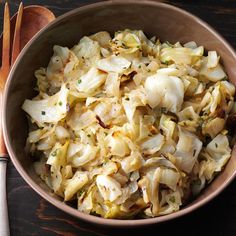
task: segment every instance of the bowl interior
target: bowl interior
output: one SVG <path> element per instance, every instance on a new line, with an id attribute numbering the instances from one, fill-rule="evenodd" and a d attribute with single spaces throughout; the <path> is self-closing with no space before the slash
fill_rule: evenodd
<path id="1" fill-rule="evenodd" d="M 52 49 L 54 44 L 70 47 L 78 43 L 81 37 L 87 35 L 104 30 L 108 31 L 112 34 L 117 30 L 128 28 L 133 29 L 141 29 L 149 36 L 157 36 L 163 41 L 167 40 L 171 42 L 182 42 L 195 41 L 198 45 L 202 45 L 208 50 L 217 50 L 220 56 L 231 81 L 236 85 L 236 58 L 233 51 L 222 38 L 196 18 L 173 7 L 163 4 L 151 2 L 128 2 L 114 3 L 110 2 L 98 3 L 75 10 L 58 19 L 37 36 L 23 51 L 21 55 L 18 59 L 12 71 L 6 88 L 4 118 L 4 132 L 8 149 L 14 163 L 27 182 L 31 184 L 35 189 L 52 202 L 50 195 L 50 191 L 40 179 L 33 171 L 31 159 L 26 154 L 24 150 L 28 129 L 27 121 L 25 113 L 21 109 L 21 105 L 26 98 L 32 98 L 35 94 L 34 89 L 36 80 L 34 78 L 34 71 L 40 67 L 47 65 L 52 54 Z M 136 221 L 135 225 L 158 222 L 175 217 L 187 212 L 211 198 L 218 193 L 223 186 L 232 179 L 236 169 L 236 155 L 234 151 L 232 157 L 224 170 L 198 198 L 179 212 L 174 213 L 170 216 L 164 216 L 149 220 Z M 81 213 L 77 212 L 61 203 L 53 204 L 57 205 L 72 214 L 83 218 Z M 106 224 L 109 220 L 101 219 L 100 223 Z M 111 224 L 115 225 L 117 221 L 110 220 Z M 93 220 L 97 217 L 91 218 L 88 217 L 83 219 Z M 123 221 L 122 225 L 128 225 L 129 222 Z"/>

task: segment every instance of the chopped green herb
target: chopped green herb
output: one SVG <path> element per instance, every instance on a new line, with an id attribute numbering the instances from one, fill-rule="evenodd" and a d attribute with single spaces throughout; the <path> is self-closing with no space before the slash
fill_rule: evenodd
<path id="1" fill-rule="evenodd" d="M 84 189 L 81 189 L 78 194 L 79 198 L 85 191 Z"/>
<path id="2" fill-rule="evenodd" d="M 56 150 L 50 155 L 55 156 L 57 155 L 57 150 Z"/>
<path id="3" fill-rule="evenodd" d="M 216 143 L 215 142 L 215 147 L 218 148 L 218 144 Z"/>
<path id="4" fill-rule="evenodd" d="M 171 196 L 169 200 L 171 201 L 169 202 L 175 203 L 175 197 L 173 196 Z"/>
<path id="5" fill-rule="evenodd" d="M 80 78 L 77 82 L 79 84 L 82 82 Z"/>
<path id="6" fill-rule="evenodd" d="M 59 101 L 58 105 L 59 104 L 61 107 L 62 105 L 62 101 Z"/>
<path id="7" fill-rule="evenodd" d="M 45 111 L 41 111 L 41 114 L 44 115 L 47 113 Z"/>
<path id="8" fill-rule="evenodd" d="M 124 99 L 127 101 L 131 100 L 127 97 L 127 98 Z"/>
<path id="9" fill-rule="evenodd" d="M 141 65 L 139 65 L 138 68 L 141 68 Z"/>
<path id="10" fill-rule="evenodd" d="M 87 137 L 91 137 L 90 133 L 89 135 L 88 133 Z"/>

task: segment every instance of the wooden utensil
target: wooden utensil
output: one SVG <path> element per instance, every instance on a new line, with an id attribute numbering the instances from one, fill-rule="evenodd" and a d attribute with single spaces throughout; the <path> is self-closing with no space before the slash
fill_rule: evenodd
<path id="1" fill-rule="evenodd" d="M 2 120 L 0 117 L 0 229 L 1 235 L 10 235 L 10 232 L 8 218 L 7 204 L 6 191 L 6 168 L 8 157 L 7 151 L 5 145 L 3 137 L 2 126 Z M 10 17 L 8 4 L 6 2 L 4 12 L 3 34 L 2 55 L 2 65 L 0 71 L 0 109 L 2 106 L 2 100 L 5 82 L 6 82 L 10 69 Z M 23 6 L 21 2 L 19 7 L 14 36 L 14 44 L 12 52 L 12 61 L 14 61 L 16 57 L 19 52 L 21 19 L 22 19 Z"/>
<path id="2" fill-rule="evenodd" d="M 55 19 L 54 14 L 46 8 L 39 6 L 30 6 L 23 8 L 22 2 L 19 6 L 18 13 L 13 16 L 10 21 L 10 15 L 9 10 L 8 3 L 5 4 L 4 14 L 3 33 L 1 38 L 0 43 L 2 43 L 2 65 L 0 69 L 0 236 L 6 236 L 10 235 L 10 232 L 8 218 L 7 202 L 6 191 L 6 170 L 7 162 L 9 159 L 6 148 L 4 142 L 2 131 L 2 118 L 1 114 L 2 108 L 2 100 L 4 89 L 5 84 L 11 67 L 15 61 L 21 50 L 32 37 L 40 30 L 50 22 Z M 9 37 L 14 34 L 13 38 Z"/>

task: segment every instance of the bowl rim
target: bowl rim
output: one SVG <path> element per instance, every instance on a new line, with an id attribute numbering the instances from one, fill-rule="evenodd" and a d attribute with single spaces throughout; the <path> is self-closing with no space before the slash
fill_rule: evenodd
<path id="1" fill-rule="evenodd" d="M 11 160 L 19 173 L 28 184 L 43 198 L 59 209 L 75 217 L 90 223 L 106 226 L 121 227 L 130 227 L 145 226 L 171 220 L 189 213 L 204 205 L 218 195 L 224 189 L 225 189 L 234 178 L 236 174 L 236 169 L 228 179 L 212 193 L 198 202 L 191 205 L 191 203 L 178 211 L 167 215 L 144 219 L 125 220 L 113 219 L 107 219 L 83 213 L 76 209 L 55 198 L 44 190 L 35 182 L 31 178 L 26 172 L 17 158 L 13 150 L 12 145 L 7 130 L 7 123 L 6 119 L 7 107 L 7 98 L 9 95 L 9 90 L 14 73 L 20 61 L 24 56 L 28 49 L 40 35 L 64 19 L 86 10 L 112 5 L 126 5 L 130 4 L 139 5 L 146 5 L 168 9 L 178 12 L 193 20 L 209 31 L 212 35 L 222 42 L 232 55 L 232 56 L 236 61 L 236 54 L 234 50 L 226 40 L 215 30 L 207 23 L 202 20 L 198 17 L 184 10 L 169 4 L 147 0 L 142 1 L 128 0 L 112 0 L 108 1 L 103 1 L 79 7 L 68 12 L 58 17 L 37 33 L 26 45 L 21 52 L 12 68 L 8 77 L 3 98 L 3 110 L 2 115 L 4 140 Z"/>

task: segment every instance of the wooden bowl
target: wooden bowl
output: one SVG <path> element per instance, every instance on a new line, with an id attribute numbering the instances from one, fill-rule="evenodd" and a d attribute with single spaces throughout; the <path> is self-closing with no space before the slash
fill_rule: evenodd
<path id="1" fill-rule="evenodd" d="M 83 35 L 88 35 L 103 30 L 113 33 L 114 31 L 127 28 L 143 30 L 148 36 L 157 35 L 162 41 L 167 40 L 171 42 L 181 41 L 182 42 L 195 41 L 198 45 L 202 45 L 208 50 L 217 50 L 221 58 L 230 79 L 232 83 L 236 84 L 236 56 L 234 51 L 228 43 L 215 31 L 200 19 L 178 8 L 161 3 L 148 1 L 128 1 L 115 1 L 101 2 L 76 9 L 58 18 L 42 31 L 24 48 L 20 56 L 13 67 L 6 86 L 6 91 L 4 99 L 3 124 L 5 141 L 12 160 L 15 166 L 21 175 L 30 186 L 44 198 L 60 209 L 76 217 L 96 224 L 120 227 L 135 227 L 157 223 L 165 221 L 181 216 L 194 210 L 206 203 L 222 191 L 233 179 L 236 173 L 236 153 L 234 148 L 231 158 L 223 172 L 207 187 L 197 199 L 177 212 L 171 214 L 150 219 L 126 220 L 106 219 L 82 213 L 75 209 L 63 203 L 61 199 L 54 195 L 45 184 L 35 173 L 32 167 L 32 162 L 29 156 L 27 156 L 24 150 L 28 129 L 26 116 L 21 107 L 24 100 L 33 97 L 35 84 L 34 71 L 40 67 L 47 65 L 52 54 L 52 49 L 55 44 L 71 47 L 77 43 Z"/>

